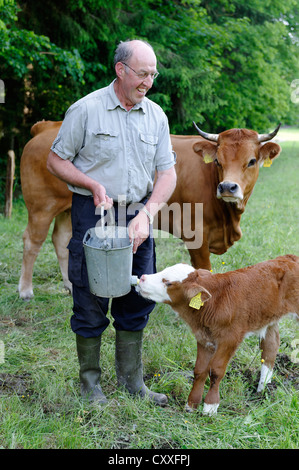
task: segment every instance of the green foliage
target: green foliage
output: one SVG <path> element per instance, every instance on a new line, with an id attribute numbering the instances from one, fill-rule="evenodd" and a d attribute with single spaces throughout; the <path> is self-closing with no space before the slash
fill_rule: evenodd
<path id="1" fill-rule="evenodd" d="M 61 112 L 66 97 L 63 91 L 67 82 L 75 91 L 77 83 L 84 84 L 84 73 L 85 67 L 77 49 L 67 50 L 59 47 L 50 41 L 49 37 L 41 34 L 37 34 L 31 30 L 21 28 L 17 21 L 18 9 L 15 2 L 5 3 L 2 9 L 3 18 L 1 22 L 2 42 L 0 51 L 1 65 L 1 77 L 5 82 L 7 93 L 4 110 L 9 113 L 13 110 L 11 122 L 5 122 L 6 125 L 22 122 L 24 104 L 32 114 L 32 108 L 37 108 L 42 112 L 46 107 L 46 114 L 55 119 L 55 111 Z M 19 92 L 17 96 L 10 94 L 10 87 L 14 82 Z M 56 100 L 47 100 L 47 104 L 43 104 L 44 98 L 44 92 L 47 96 L 51 95 L 56 96 Z"/>
<path id="2" fill-rule="evenodd" d="M 54 43 L 45 34 L 38 34 L 27 26 L 23 28 L 18 19 L 21 12 L 14 0 L 1 2 L 0 7 L 0 77 L 5 86 L 5 103 L 0 104 L 0 133 L 1 141 L 0 170 L 1 174 L 5 174 L 6 151 L 13 147 L 18 158 L 21 154 L 23 146 L 30 137 L 29 130 L 33 123 L 44 118 L 48 119 L 57 120 L 63 117 L 63 109 L 74 101 L 74 97 L 79 99 L 84 81 L 85 66 L 77 49 L 74 48 L 70 50 L 60 47 Z M 1 194 L 3 195 L 4 177 L 0 181 Z M 17 176 L 18 174 L 19 158 L 17 164 Z M 45 15 L 40 17 L 45 19 Z"/>

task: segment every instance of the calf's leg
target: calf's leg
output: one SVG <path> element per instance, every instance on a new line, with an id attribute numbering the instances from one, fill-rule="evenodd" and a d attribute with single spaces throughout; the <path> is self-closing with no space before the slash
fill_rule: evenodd
<path id="1" fill-rule="evenodd" d="M 257 392 L 261 392 L 267 384 L 271 382 L 271 380 L 273 373 L 273 369 L 274 365 L 280 342 L 279 329 L 278 324 L 276 323 L 267 327 L 265 336 L 260 343 L 260 348 L 262 351 L 261 360 L 262 358 L 262 364 L 260 378 L 257 390 Z"/>
<path id="2" fill-rule="evenodd" d="M 225 374 L 226 368 L 229 361 L 233 355 L 238 345 L 226 345 L 219 345 L 215 354 L 212 358 L 209 365 L 210 387 L 208 392 L 205 398 L 204 403 L 203 414 L 213 415 L 217 414 L 217 410 L 219 405 L 220 399 L 219 389 L 220 383 Z"/>
<path id="3" fill-rule="evenodd" d="M 211 358 L 214 354 L 214 350 L 209 350 L 203 347 L 201 344 L 197 343 L 197 357 L 195 366 L 194 371 L 194 379 L 193 386 L 188 398 L 188 401 L 185 408 L 186 411 L 191 412 L 198 407 L 202 400 L 202 398 L 205 382 L 209 372 L 209 365 Z"/>

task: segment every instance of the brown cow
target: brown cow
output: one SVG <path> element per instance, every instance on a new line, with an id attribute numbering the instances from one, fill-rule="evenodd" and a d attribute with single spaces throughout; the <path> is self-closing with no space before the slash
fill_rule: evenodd
<path id="1" fill-rule="evenodd" d="M 201 403 L 206 378 L 210 376 L 210 387 L 204 401 L 203 414 L 216 414 L 219 403 L 219 387 L 229 361 L 246 335 L 254 333 L 261 338 L 262 360 L 261 374 L 257 392 L 262 391 L 265 385 L 270 382 L 275 360 L 279 346 L 279 334 L 278 323 L 281 318 L 289 313 L 296 314 L 299 320 L 299 257 L 292 255 L 286 255 L 253 266 L 221 274 L 212 274 L 207 270 L 197 270 L 186 264 L 180 264 L 169 267 L 156 274 L 141 276 L 137 289 L 143 297 L 170 305 L 190 327 L 197 341 L 197 356 L 194 372 L 194 383 L 185 409 L 190 412 Z"/>
<path id="2" fill-rule="evenodd" d="M 273 138 L 278 131 L 279 125 L 273 133 L 260 136 L 257 132 L 244 129 L 233 129 L 214 135 L 204 133 L 197 128 L 202 137 L 196 136 L 171 136 L 173 147 L 177 155 L 177 186 L 168 204 L 160 211 L 157 223 L 159 228 L 164 228 L 165 220 L 169 218 L 167 230 L 185 240 L 194 267 L 210 269 L 210 253 L 222 254 L 237 240 L 241 237 L 240 219 L 258 177 L 259 167 L 267 159 L 271 160 L 280 154 L 280 146 L 274 142 L 261 143 Z M 19 285 L 20 298 L 27 299 L 33 297 L 32 278 L 33 266 L 38 253 L 47 235 L 51 222 L 55 217 L 55 225 L 52 237 L 61 269 L 65 287 L 70 289 L 67 271 L 68 253 L 66 247 L 71 234 L 70 216 L 71 194 L 66 184 L 49 173 L 46 167 L 46 162 L 50 147 L 58 132 L 61 122 L 41 121 L 32 127 L 33 138 L 26 144 L 21 159 L 21 178 L 23 195 L 28 211 L 28 224 L 23 236 L 24 246 L 22 270 Z M 190 209 L 191 225 L 187 231 L 182 215 L 187 204 Z M 203 204 L 203 218 L 196 217 L 197 203 Z M 202 240 L 197 246 L 194 240 L 198 234 L 202 234 Z M 175 205 L 182 209 L 180 213 L 168 210 Z M 190 238 L 190 231 L 196 235 Z"/>

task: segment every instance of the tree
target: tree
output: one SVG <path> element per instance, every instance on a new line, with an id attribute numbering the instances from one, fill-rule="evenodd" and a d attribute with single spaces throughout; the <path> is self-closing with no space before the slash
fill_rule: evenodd
<path id="1" fill-rule="evenodd" d="M 262 2 L 255 0 L 235 0 L 231 2 L 217 0 L 202 2 L 210 15 L 216 31 L 220 33 L 222 40 L 213 42 L 212 47 L 222 63 L 219 78 L 215 83 L 215 92 L 221 99 L 221 103 L 213 117 L 207 117 L 210 126 L 219 129 L 234 127 L 248 127 L 260 129 L 266 129 L 280 122 L 287 124 L 296 122 L 296 115 L 297 111 L 290 100 L 290 85 L 292 81 L 299 73 L 298 48 L 298 33 L 299 13 L 297 2 L 293 0 L 288 0 L 284 2 L 269 0 Z"/>
<path id="2" fill-rule="evenodd" d="M 19 157 L 23 146 L 30 136 L 29 129 L 34 122 L 43 119 L 61 120 L 69 105 L 82 96 L 109 83 L 114 78 L 113 55 L 119 41 L 129 38 L 145 39 L 153 45 L 158 61 L 159 76 L 148 96 L 162 106 L 168 116 L 172 133 L 193 133 L 192 120 L 196 121 L 205 131 L 216 132 L 233 127 L 248 127 L 264 132 L 279 122 L 290 124 L 298 121 L 298 111 L 291 99 L 291 82 L 299 77 L 298 40 L 299 11 L 296 0 L 208 0 L 108 0 L 46 0 L 39 2 L 32 0 L 17 0 L 0 0 L 0 78 L 5 84 L 5 103 L 0 105 L 0 129 L 4 135 L 1 142 L 0 166 L 13 139 L 16 153 Z"/>
<path id="3" fill-rule="evenodd" d="M 8 149 L 13 148 L 19 157 L 26 141 L 29 137 L 29 129 L 36 120 L 56 118 L 67 101 L 71 102 L 69 88 L 79 97 L 80 87 L 84 82 L 84 65 L 77 50 L 70 51 L 60 48 L 50 41 L 48 37 L 37 34 L 31 30 L 20 28 L 17 23 L 18 7 L 14 1 L 2 2 L 1 7 L 0 30 L 0 77 L 5 87 L 4 103 L 0 104 L 0 133 L 2 134 L 1 145 L 0 170 L 3 175 Z"/>

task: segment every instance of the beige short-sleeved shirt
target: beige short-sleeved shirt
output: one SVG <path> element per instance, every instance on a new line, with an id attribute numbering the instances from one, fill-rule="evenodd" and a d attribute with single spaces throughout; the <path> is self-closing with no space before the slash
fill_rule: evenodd
<path id="1" fill-rule="evenodd" d="M 51 150 L 63 159 L 69 159 L 80 170 L 103 185 L 106 189 L 107 195 L 117 202 L 120 197 L 125 197 L 127 204 L 140 201 L 146 196 L 152 192 L 155 170 L 161 171 L 171 168 L 175 163 L 175 156 L 171 144 L 167 117 L 161 108 L 146 97 L 128 112 L 122 105 L 114 92 L 113 82 L 108 86 L 96 91 L 84 97 L 72 105 L 68 110 L 57 137 L 52 145 Z M 69 190 L 85 195 L 92 195 L 89 191 L 85 189 L 69 185 Z"/>

